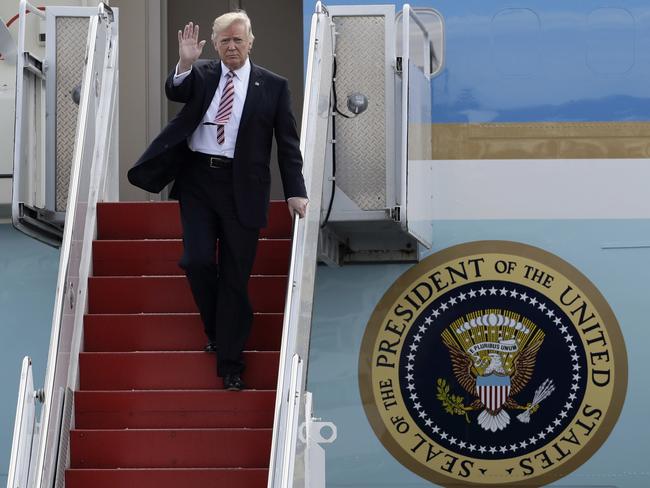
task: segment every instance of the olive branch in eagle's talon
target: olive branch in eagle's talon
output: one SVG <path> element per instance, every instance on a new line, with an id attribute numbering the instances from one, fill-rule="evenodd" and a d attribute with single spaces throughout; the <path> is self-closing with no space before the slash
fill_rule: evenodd
<path id="1" fill-rule="evenodd" d="M 467 414 L 468 411 L 475 410 L 470 406 L 464 406 L 464 399 L 461 395 L 450 394 L 450 388 L 445 379 L 441 378 L 437 378 L 437 399 L 440 400 L 447 413 L 454 415 L 464 415 L 466 422 L 470 424 L 470 420 Z"/>

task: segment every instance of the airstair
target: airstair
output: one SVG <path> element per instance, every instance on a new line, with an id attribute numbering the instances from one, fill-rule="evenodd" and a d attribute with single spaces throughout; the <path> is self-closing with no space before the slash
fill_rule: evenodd
<path id="1" fill-rule="evenodd" d="M 283 202 L 272 203 L 269 227 L 263 231 L 250 285 L 251 298 L 255 311 L 253 331 L 244 353 L 247 366 L 244 378 L 250 389 L 242 392 L 225 391 L 215 372 L 215 355 L 202 352 L 205 341 L 199 317 L 185 278 L 177 264 L 182 252 L 178 204 L 164 203 L 103 203 L 98 206 L 98 238 L 93 243 L 93 275 L 89 281 L 88 311 L 84 319 L 84 347 L 79 359 L 80 388 L 74 393 L 75 428 L 70 431 L 70 466 L 65 475 L 67 488 L 133 486 L 147 487 L 264 486 L 267 481 L 286 284 L 291 246 L 291 222 Z"/>
<path id="2" fill-rule="evenodd" d="M 409 120 L 409 92 L 426 99 L 435 54 L 425 29 L 406 5 L 398 34 L 393 6 L 326 9 L 319 1 L 312 19 L 301 137 L 305 179 L 310 202 L 305 219 L 290 219 L 284 202 L 272 202 L 268 227 L 263 230 L 249 288 L 255 313 L 253 331 L 245 350 L 247 391 L 229 393 L 215 375 L 215 356 L 202 351 L 204 339 L 199 317 L 183 272 L 177 265 L 182 247 L 178 205 L 173 202 L 117 202 L 117 145 L 118 13 L 101 3 L 98 8 L 48 8 L 43 15 L 52 29 L 47 39 L 57 39 L 57 28 L 85 17 L 89 21 L 77 110 L 68 106 L 76 120 L 70 166 L 60 168 L 55 136 L 22 138 L 24 127 L 47 127 L 40 99 L 52 88 L 40 63 L 27 53 L 18 57 L 17 110 L 18 118 L 15 162 L 14 225 L 31 236 L 62 247 L 47 371 L 43 391 L 34 388 L 29 357 L 24 360 L 7 488 L 110 487 L 321 487 L 325 487 L 325 451 L 321 445 L 336 441 L 336 426 L 312 417 L 312 398 L 307 386 L 313 294 L 318 260 L 337 267 L 348 260 L 417 260 L 419 243 L 428 245 L 427 215 L 415 211 L 418 200 L 432 198 L 416 181 L 429 168 L 417 164 L 417 147 L 427 144 L 427 134 L 419 133 L 416 146 L 407 142 L 426 113 Z M 348 112 L 332 102 L 337 32 L 356 33 L 355 23 L 371 17 L 386 48 L 378 91 L 372 94 L 368 119 L 361 118 L 368 96 L 358 92 L 349 97 Z M 358 124 L 374 132 L 371 144 L 382 146 L 378 158 L 364 161 L 351 184 L 335 172 L 346 174 L 355 163 Z M 409 44 L 419 43 L 420 69 L 409 70 Z M 363 185 L 367 175 L 378 173 L 377 163 L 384 175 L 373 190 Z M 21 35 L 24 40 L 26 10 L 36 8 L 21 0 Z M 354 64 L 354 51 L 339 51 L 339 62 Z M 402 54 L 395 59 L 395 39 L 400 35 Z M 363 41 L 371 48 L 378 38 L 371 36 Z M 372 206 L 361 201 L 374 191 Z M 335 133 L 335 119 L 345 119 Z M 385 100 L 375 114 L 378 96 Z M 337 145 L 336 134 L 348 142 Z M 28 182 L 36 174 L 40 185 Z"/>

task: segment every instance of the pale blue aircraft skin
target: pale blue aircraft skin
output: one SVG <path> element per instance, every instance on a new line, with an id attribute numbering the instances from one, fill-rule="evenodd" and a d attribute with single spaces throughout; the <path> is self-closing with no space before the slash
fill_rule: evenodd
<path id="1" fill-rule="evenodd" d="M 26 236 L 13 228 L 10 223 L 0 224 L 0 383 L 2 390 L 0 397 L 0 486 L 6 486 L 7 480 L 22 359 L 27 355 L 33 359 L 33 372 L 35 387 L 40 388 L 44 379 L 48 353 L 55 290 L 59 264 L 59 250 L 48 246 Z"/>
<path id="2" fill-rule="evenodd" d="M 637 0 L 612 2 L 541 0 L 514 3 L 497 0 L 412 1 L 411 6 L 436 8 L 445 18 L 446 34 L 445 69 L 432 83 L 432 123 L 533 122 L 641 122 L 650 120 L 650 3 Z M 650 401 L 650 376 L 647 369 L 649 336 L 647 300 L 650 289 L 650 221 L 646 219 L 520 220 L 455 220 L 433 221 L 433 252 L 458 244 L 480 240 L 510 240 L 536 246 L 554 254 L 575 266 L 596 285 L 615 313 L 623 333 L 630 363 L 627 397 L 619 421 L 604 445 L 580 468 L 551 486 L 639 488 L 650 486 L 648 405 Z M 318 267 L 308 382 L 308 389 L 314 393 L 315 415 L 338 426 L 338 439 L 327 448 L 327 488 L 396 488 L 427 487 L 433 485 L 405 468 L 385 449 L 372 431 L 361 404 L 358 382 L 358 363 L 361 341 L 371 312 L 394 281 L 412 266 L 407 264 L 348 265 L 338 269 Z M 305 33 L 308 37 L 313 2 L 304 2 Z M 372 2 L 344 1 L 335 4 L 355 4 Z"/>

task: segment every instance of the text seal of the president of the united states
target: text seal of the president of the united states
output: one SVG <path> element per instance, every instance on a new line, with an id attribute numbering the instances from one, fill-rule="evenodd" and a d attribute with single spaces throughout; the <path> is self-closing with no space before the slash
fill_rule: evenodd
<path id="1" fill-rule="evenodd" d="M 582 273 L 559 257 L 529 245 L 503 241 L 481 241 L 455 246 L 431 255 L 402 275 L 384 295 L 369 321 L 361 348 L 359 368 L 360 391 L 368 419 L 385 448 L 406 467 L 426 479 L 447 486 L 537 486 L 554 481 L 580 467 L 603 443 L 619 418 L 627 387 L 627 358 L 623 338 L 614 314 L 600 292 Z"/>

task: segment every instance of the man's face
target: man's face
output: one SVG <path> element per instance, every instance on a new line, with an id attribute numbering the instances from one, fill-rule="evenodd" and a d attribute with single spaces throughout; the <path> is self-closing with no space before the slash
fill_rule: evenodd
<path id="1" fill-rule="evenodd" d="M 252 44 L 247 35 L 245 25 L 241 22 L 235 22 L 225 29 L 217 36 L 213 42 L 215 49 L 218 53 L 221 60 L 230 70 L 237 70 L 243 66 L 249 54 Z"/>

